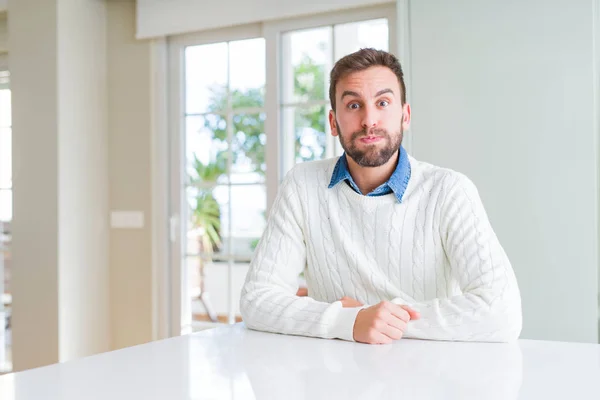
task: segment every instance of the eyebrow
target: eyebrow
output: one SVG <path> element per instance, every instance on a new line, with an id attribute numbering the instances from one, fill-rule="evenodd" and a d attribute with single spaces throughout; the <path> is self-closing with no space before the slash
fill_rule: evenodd
<path id="1" fill-rule="evenodd" d="M 345 90 L 342 94 L 341 99 L 342 99 L 346 96 L 362 97 L 356 92 L 348 90 Z M 384 94 L 389 93 L 394 94 L 393 90 L 389 88 L 388 88 L 378 91 L 375 95 L 375 97 L 378 97 Z"/>
<path id="2" fill-rule="evenodd" d="M 388 93 L 392 93 L 390 94 L 394 95 L 394 93 L 392 89 L 388 88 L 384 89 L 383 89 L 376 93 L 375 97 L 378 97 L 382 95 Z"/>

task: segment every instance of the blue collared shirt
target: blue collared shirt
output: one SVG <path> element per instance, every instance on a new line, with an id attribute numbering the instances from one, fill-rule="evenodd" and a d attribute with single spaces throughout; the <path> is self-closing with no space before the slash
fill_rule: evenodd
<path id="1" fill-rule="evenodd" d="M 369 196 L 380 196 L 394 193 L 399 202 L 401 202 L 409 181 L 411 174 L 411 166 L 405 150 L 401 145 L 399 159 L 396 168 L 390 177 L 389 180 L 366 195 Z M 349 171 L 346 155 L 344 153 L 336 163 L 329 186 L 327 187 L 332 188 L 340 182 L 344 181 L 359 194 L 362 194 L 352 177 Z"/>

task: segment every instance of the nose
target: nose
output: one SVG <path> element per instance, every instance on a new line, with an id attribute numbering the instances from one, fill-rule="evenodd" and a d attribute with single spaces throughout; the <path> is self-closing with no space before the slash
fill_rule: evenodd
<path id="1" fill-rule="evenodd" d="M 363 113 L 361 124 L 364 129 L 368 131 L 377 127 L 378 122 L 378 118 L 376 110 L 372 109 L 374 108 L 369 106 L 363 109 L 364 115 Z"/>

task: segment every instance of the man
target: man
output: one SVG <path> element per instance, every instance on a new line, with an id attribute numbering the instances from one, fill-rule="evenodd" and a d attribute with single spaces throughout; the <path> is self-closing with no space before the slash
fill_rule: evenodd
<path id="1" fill-rule="evenodd" d="M 332 109 L 329 116 L 332 135 L 338 136 L 345 153 L 341 158 L 300 164 L 286 175 L 272 208 L 266 229 L 253 257 L 241 297 L 241 312 L 247 328 L 279 333 L 341 339 L 373 344 L 388 344 L 403 337 L 440 340 L 505 342 L 515 340 L 520 334 L 522 323 L 520 294 L 512 267 L 491 226 L 475 186 L 469 179 L 460 173 L 421 162 L 408 155 L 402 145 L 403 131 L 409 128 L 411 109 L 407 103 L 402 69 L 397 59 L 389 53 L 372 49 L 363 49 L 339 60 L 332 69 L 329 95 Z M 304 270 L 309 296 L 297 296 L 298 275 Z"/>

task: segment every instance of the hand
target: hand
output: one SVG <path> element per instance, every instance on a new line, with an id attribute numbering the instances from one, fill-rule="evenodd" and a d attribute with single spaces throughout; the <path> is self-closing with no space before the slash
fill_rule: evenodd
<path id="1" fill-rule="evenodd" d="M 340 301 L 342 302 L 342 306 L 345 308 L 350 308 L 359 307 L 363 306 L 363 304 L 356 300 L 350 297 L 346 296 L 344 296 Z"/>
<path id="2" fill-rule="evenodd" d="M 301 297 L 309 296 L 308 295 L 308 289 L 305 287 L 300 287 L 297 291 L 296 296 Z"/>
<path id="3" fill-rule="evenodd" d="M 387 344 L 391 343 L 395 340 L 401 339 L 407 327 L 408 321 L 419 319 L 420 317 L 419 313 L 407 306 L 394 304 L 388 301 L 384 301 L 375 305 L 359 311 L 354 326 L 353 333 L 354 341 L 371 344 Z"/>

